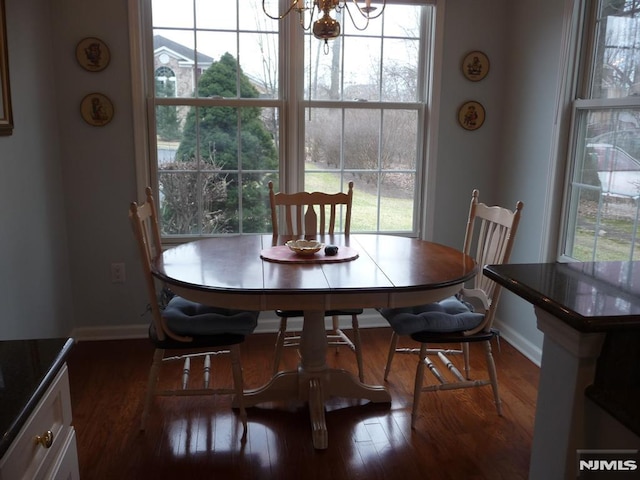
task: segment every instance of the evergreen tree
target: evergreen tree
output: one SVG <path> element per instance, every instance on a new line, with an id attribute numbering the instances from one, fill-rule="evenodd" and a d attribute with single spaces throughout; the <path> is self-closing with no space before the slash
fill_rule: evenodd
<path id="1" fill-rule="evenodd" d="M 156 109 L 156 128 L 159 139 L 169 141 L 174 141 L 180 139 L 180 133 L 179 122 L 177 112 L 177 107 L 173 106 L 158 106 Z M 156 95 L 159 97 L 170 97 L 174 95 L 174 84 L 170 82 L 156 82 Z"/>
<path id="2" fill-rule="evenodd" d="M 239 176 L 232 172 L 236 170 L 273 170 L 278 168 L 278 156 L 272 136 L 264 124 L 259 107 L 197 107 L 190 110 L 186 118 L 181 142 L 176 154 L 176 162 L 194 162 L 198 159 L 205 164 L 225 172 L 227 193 L 222 210 L 226 218 L 226 225 L 232 232 L 240 231 L 240 221 L 244 222 L 242 231 L 256 233 L 268 231 L 270 216 L 266 193 L 266 174 L 251 174 L 243 179 L 243 186 L 239 186 Z M 198 87 L 198 96 L 202 98 L 211 97 L 238 97 L 238 90 L 240 98 L 258 98 L 259 92 L 244 74 L 232 54 L 226 53 L 218 61 L 213 63 L 200 77 Z M 242 192 L 242 220 L 239 211 L 239 188 Z M 196 138 L 198 134 L 200 139 L 199 152 Z"/>

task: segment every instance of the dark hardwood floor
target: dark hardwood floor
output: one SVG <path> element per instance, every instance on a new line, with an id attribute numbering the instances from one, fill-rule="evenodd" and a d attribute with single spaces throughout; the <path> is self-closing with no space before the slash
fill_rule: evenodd
<path id="1" fill-rule="evenodd" d="M 77 433 L 80 473 L 82 480 L 183 479 L 244 478 L 249 479 L 506 479 L 527 479 L 539 369 L 502 339 L 501 352 L 494 348 L 504 412 L 503 417 L 497 416 L 490 388 L 422 394 L 417 429 L 410 429 L 411 396 L 416 357 L 403 355 L 396 357 L 387 385 L 393 398 L 391 404 L 373 404 L 342 399 L 332 400 L 327 410 L 329 445 L 326 450 L 313 450 L 308 415 L 305 404 L 270 404 L 248 409 L 249 424 L 247 441 L 243 446 L 240 441 L 242 429 L 228 397 L 169 397 L 155 399 L 147 431 L 139 432 L 139 422 L 153 348 L 147 340 L 120 340 L 114 341 L 80 342 L 73 348 L 68 360 L 74 422 Z M 258 387 L 269 380 L 275 334 L 255 334 L 247 339 L 242 350 L 246 389 Z M 389 329 L 362 329 L 366 383 L 381 385 L 389 337 Z M 335 355 L 331 350 L 327 363 L 356 372 L 355 358 L 347 349 Z M 217 382 L 230 382 L 229 368 L 224 360 L 215 360 Z M 479 345 L 472 345 L 472 364 L 481 369 L 483 362 Z M 282 367 L 293 368 L 297 361 L 296 352 L 288 349 Z M 168 371 L 176 381 L 180 374 Z"/>

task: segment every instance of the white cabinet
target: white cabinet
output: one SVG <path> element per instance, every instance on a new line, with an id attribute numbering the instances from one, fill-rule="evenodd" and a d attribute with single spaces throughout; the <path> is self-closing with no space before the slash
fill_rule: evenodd
<path id="1" fill-rule="evenodd" d="M 59 372 L 34 409 L 17 436 L 0 461 L 0 480 L 33 480 L 50 479 L 79 480 L 79 475 L 75 430 L 71 424 L 72 416 L 67 366 L 64 363 Z"/>

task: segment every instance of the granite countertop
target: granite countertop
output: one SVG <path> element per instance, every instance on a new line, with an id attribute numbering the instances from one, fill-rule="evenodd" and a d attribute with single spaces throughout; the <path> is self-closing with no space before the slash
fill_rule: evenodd
<path id="1" fill-rule="evenodd" d="M 617 330 L 640 329 L 640 262 L 618 261 L 620 262 L 592 262 L 488 265 L 482 270 L 486 276 L 529 302 L 553 315 L 577 330 L 583 332 L 603 332 Z"/>
<path id="2" fill-rule="evenodd" d="M 0 439 L 0 458 L 4 455 L 37 404 L 49 386 L 64 363 L 74 341 L 69 338 L 55 338 L 51 339 L 17 340 L 0 341 L 0 431 L 3 435 Z"/>
<path id="3" fill-rule="evenodd" d="M 585 391 L 585 395 L 636 434 L 640 436 L 640 415 L 638 409 L 640 398 L 640 369 L 636 368 L 640 361 L 640 262 L 597 262 L 487 265 L 483 270 L 485 275 L 532 304 L 582 333 L 605 333 L 605 340 L 598 359 L 593 383 Z"/>

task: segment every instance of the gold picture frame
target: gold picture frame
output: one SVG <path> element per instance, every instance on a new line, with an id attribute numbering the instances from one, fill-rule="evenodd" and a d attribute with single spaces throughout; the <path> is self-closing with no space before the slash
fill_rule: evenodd
<path id="1" fill-rule="evenodd" d="M 490 63 L 487 55 L 480 51 L 471 51 L 464 58 L 461 66 L 463 74 L 468 80 L 475 82 L 479 81 L 485 78 L 489 72 L 490 68 Z"/>
<path id="2" fill-rule="evenodd" d="M 484 124 L 486 113 L 483 105 L 475 101 L 467 101 L 458 109 L 458 121 L 461 127 L 471 131 L 479 129 Z"/>
<path id="3" fill-rule="evenodd" d="M 92 93 L 85 96 L 82 101 L 80 107 L 81 115 L 85 122 L 93 126 L 104 126 L 111 122 L 114 114 L 114 108 L 110 99 L 105 95 L 98 93 Z"/>
<path id="4" fill-rule="evenodd" d="M 4 0 L 0 0 L 0 135 L 5 136 L 12 135 L 14 126 L 13 121 L 10 90 L 7 37 L 6 30 L 5 5 Z"/>
<path id="5" fill-rule="evenodd" d="M 81 40 L 76 47 L 76 58 L 80 66 L 88 71 L 97 72 L 104 70 L 110 62 L 110 51 L 108 47 L 101 39 L 94 37 L 88 37 Z"/>

